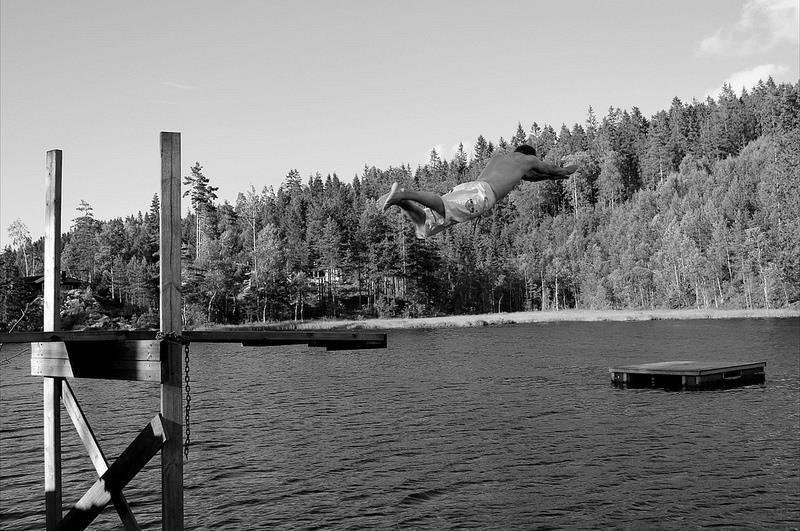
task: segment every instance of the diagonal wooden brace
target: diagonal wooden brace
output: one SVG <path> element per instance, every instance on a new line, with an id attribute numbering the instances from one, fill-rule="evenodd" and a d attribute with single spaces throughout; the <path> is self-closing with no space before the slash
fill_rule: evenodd
<path id="1" fill-rule="evenodd" d="M 111 500 L 113 493 L 119 493 L 162 447 L 167 440 L 167 433 L 164 426 L 162 417 L 159 413 L 151 421 L 98 480 L 75 505 L 56 527 L 60 530 L 81 530 L 86 528 L 102 511 Z"/>
<path id="2" fill-rule="evenodd" d="M 62 401 L 71 419 L 80 438 L 83 443 L 96 470 L 98 476 L 105 474 L 108 469 L 108 462 L 79 403 L 76 398 L 68 380 L 64 379 L 62 387 Z M 124 526 L 127 531 L 137 531 L 141 529 L 136 520 L 124 495 L 120 491 L 111 493 L 114 506 Z"/>

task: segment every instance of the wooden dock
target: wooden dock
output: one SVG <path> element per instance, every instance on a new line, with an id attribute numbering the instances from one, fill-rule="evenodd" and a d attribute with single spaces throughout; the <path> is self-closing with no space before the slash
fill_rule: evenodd
<path id="1" fill-rule="evenodd" d="M 702 362 L 694 361 L 669 361 L 665 362 L 632 365 L 609 368 L 612 382 L 615 386 L 629 388 L 643 388 L 652 387 L 672 389 L 704 389 L 736 387 L 764 382 L 766 361 L 745 362 L 731 361 Z"/>
<path id="2" fill-rule="evenodd" d="M 109 503 L 113 504 L 125 529 L 131 531 L 140 529 L 122 490 L 156 454 L 161 453 L 161 486 L 162 530 L 177 531 L 184 529 L 184 501 L 183 466 L 190 442 L 190 411 L 189 344 L 194 343 L 238 343 L 251 347 L 267 347 L 298 344 L 335 350 L 376 349 L 387 348 L 386 333 L 356 331 L 183 330 L 181 315 L 181 186 L 179 133 L 161 132 L 161 179 L 159 268 L 160 286 L 160 330 L 106 330 L 62 331 L 60 319 L 61 177 L 62 154 L 60 150 L 48 150 L 45 207 L 43 332 L 0 333 L 0 342 L 31 343 L 31 375 L 43 377 L 44 491 L 45 527 L 47 531 L 59 529 L 85 529 Z M 69 378 L 112 379 L 160 383 L 160 410 L 114 462 L 109 463 L 69 383 Z M 65 515 L 62 497 L 61 412 L 62 403 L 76 429 L 97 472 L 98 480 Z M 185 409 L 182 397 L 186 390 Z"/>
<path id="3" fill-rule="evenodd" d="M 141 330 L 130 331 L 115 330 L 99 331 L 59 331 L 8 333 L 0 333 L 0 343 L 31 343 L 31 374 L 35 376 L 67 378 L 86 378 L 160 382 L 162 377 L 162 342 L 157 331 Z M 304 345 L 334 350 L 384 349 L 387 345 L 387 334 L 378 332 L 336 330 L 326 331 L 247 331 L 206 330 L 202 331 L 185 331 L 174 341 L 182 344 L 201 343 L 238 343 L 250 347 L 263 347 L 293 345 Z"/>

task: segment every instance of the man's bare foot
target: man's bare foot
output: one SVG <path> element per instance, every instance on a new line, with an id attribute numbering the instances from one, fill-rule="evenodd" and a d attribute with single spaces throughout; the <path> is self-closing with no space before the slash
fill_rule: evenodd
<path id="1" fill-rule="evenodd" d="M 383 210 L 385 211 L 393 205 L 397 204 L 399 201 L 398 197 L 401 193 L 398 182 L 394 182 L 389 193 L 386 198 L 383 205 Z"/>

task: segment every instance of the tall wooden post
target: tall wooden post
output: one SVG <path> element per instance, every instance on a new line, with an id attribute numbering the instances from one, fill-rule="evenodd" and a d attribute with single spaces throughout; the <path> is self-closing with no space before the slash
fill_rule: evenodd
<path id="1" fill-rule="evenodd" d="M 162 333 L 180 334 L 182 329 L 181 318 L 181 220 L 180 133 L 162 132 L 160 136 L 161 158 L 160 249 L 160 325 Z M 161 385 L 161 412 L 169 438 L 161 450 L 162 478 L 162 526 L 165 531 L 183 530 L 183 508 L 182 399 L 182 386 L 181 345 L 173 341 L 163 341 L 161 347 L 162 372 Z"/>
<path id="2" fill-rule="evenodd" d="M 44 255 L 43 331 L 55 331 L 60 329 L 60 285 L 62 157 L 62 150 L 51 150 L 47 152 L 46 203 Z M 43 397 L 44 405 L 44 441 L 46 530 L 53 530 L 62 518 L 61 430 L 60 401 L 62 391 L 62 378 L 45 377 Z"/>

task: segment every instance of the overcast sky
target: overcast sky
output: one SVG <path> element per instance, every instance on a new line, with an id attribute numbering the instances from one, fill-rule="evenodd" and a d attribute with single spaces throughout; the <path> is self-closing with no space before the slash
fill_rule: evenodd
<path id="1" fill-rule="evenodd" d="M 140 2 L 1 0 L 0 11 L 0 245 L 9 244 L 8 224 L 20 217 L 35 238 L 43 234 L 45 151 L 63 149 L 63 228 L 68 229 L 81 199 L 91 203 L 99 220 L 146 211 L 160 184 L 159 131 L 181 131 L 183 174 L 198 160 L 223 201 L 250 187 L 278 186 L 293 167 L 303 175 L 335 173 L 348 183 L 366 164 L 380 167 L 423 164 L 434 147 L 448 160 L 460 141 L 469 150 L 479 134 L 494 142 L 515 132 L 518 121 L 527 130 L 533 122 L 554 125 L 584 123 L 590 104 L 601 118 L 611 106 L 627 109 L 637 105 L 646 117 L 669 106 L 673 97 L 701 100 L 729 81 L 737 92 L 772 74 L 776 81 L 798 81 L 800 0 L 559 1 L 467 0 L 144 1 Z"/>

